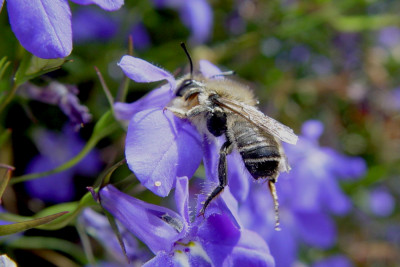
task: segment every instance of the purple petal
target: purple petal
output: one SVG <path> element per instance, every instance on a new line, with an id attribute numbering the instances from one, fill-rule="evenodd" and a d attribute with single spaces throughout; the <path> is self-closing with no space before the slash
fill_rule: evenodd
<path id="1" fill-rule="evenodd" d="M 303 240 L 308 244 L 322 248 L 329 248 L 335 243 L 336 239 L 336 228 L 334 223 L 331 218 L 327 215 L 323 213 L 317 212 L 296 212 L 295 215 L 296 219 L 296 223 L 297 229 Z"/>
<path id="2" fill-rule="evenodd" d="M 186 234 L 187 229 L 183 222 L 183 218 L 173 211 L 166 208 L 147 203 L 130 196 L 119 191 L 114 187 L 109 185 L 103 188 L 100 192 L 101 205 L 106 209 L 128 229 L 132 233 L 146 244 L 154 254 L 160 251 L 165 251 L 170 252 L 175 241 L 176 241 Z"/>
<path id="3" fill-rule="evenodd" d="M 148 48 L 151 44 L 151 39 L 149 33 L 146 28 L 144 24 L 139 22 L 140 23 L 135 24 L 130 31 L 130 35 L 131 35 L 133 40 L 134 48 L 138 50 L 142 50 Z"/>
<path id="4" fill-rule="evenodd" d="M 163 251 L 160 251 L 154 258 L 144 264 L 143 267 L 171 267 L 178 266 L 174 264 L 172 257 L 170 254 Z"/>
<path id="5" fill-rule="evenodd" d="M 386 190 L 381 188 L 379 188 L 371 191 L 369 201 L 371 211 L 376 215 L 382 217 L 389 216 L 393 212 L 395 205 L 395 200 L 391 194 Z"/>
<path id="6" fill-rule="evenodd" d="M 28 181 L 25 183 L 25 187 L 28 193 L 33 197 L 38 198 L 44 201 L 55 203 L 70 201 L 72 200 L 75 194 L 74 190 L 73 177 L 73 170 L 69 169 L 60 173 L 55 174 L 44 177 L 44 178 Z M 34 159 L 30 163 L 27 168 L 27 173 L 34 173 L 39 172 L 48 171 L 57 167 L 61 164 L 52 158 L 43 156 L 39 156 Z"/>
<path id="7" fill-rule="evenodd" d="M 205 77 L 209 78 L 213 76 L 217 75 L 221 73 L 221 70 L 216 66 L 210 62 L 206 60 L 200 60 L 199 63 L 200 71 Z"/>
<path id="8" fill-rule="evenodd" d="M 123 56 L 121 60 L 118 64 L 122 69 L 125 74 L 131 79 L 137 82 L 144 83 L 154 82 L 156 81 L 167 80 L 170 85 L 170 90 L 174 90 L 176 87 L 176 82 L 174 77 L 168 72 L 162 69 L 155 66 L 148 62 L 141 59 L 130 56 Z"/>
<path id="9" fill-rule="evenodd" d="M 271 253 L 275 260 L 277 266 L 293 266 L 295 261 L 297 258 L 297 253 L 298 249 L 297 242 L 294 235 L 286 226 L 282 225 L 282 231 L 273 231 L 271 238 L 268 241 L 271 251 Z"/>
<path id="10" fill-rule="evenodd" d="M 328 178 L 328 177 L 321 182 L 320 189 L 320 198 L 323 205 L 328 207 L 331 212 L 338 215 L 343 215 L 349 212 L 352 206 L 350 199 L 343 193 L 338 184 L 333 178 Z"/>
<path id="11" fill-rule="evenodd" d="M 79 218 L 79 222 L 83 224 L 87 232 L 92 236 L 98 240 L 101 244 L 105 246 L 107 252 L 122 262 L 126 260 L 121 247 L 113 230 L 112 229 L 108 220 L 105 216 L 99 214 L 91 209 L 87 208 L 83 212 Z M 131 233 L 127 231 L 125 227 L 119 225 L 119 230 L 123 239 L 124 244 L 126 252 L 128 257 L 131 261 L 135 261 L 139 260 L 143 262 L 145 259 L 149 259 L 149 253 L 140 248 L 138 242 Z"/>
<path id="12" fill-rule="evenodd" d="M 228 183 L 231 191 L 235 198 L 240 202 L 244 201 L 247 197 L 249 192 L 249 183 L 254 181 L 254 179 L 247 170 L 244 164 L 243 165 L 243 160 L 241 156 L 237 151 L 233 151 L 230 155 L 227 156 L 227 161 L 228 177 L 229 181 Z"/>
<path id="13" fill-rule="evenodd" d="M 314 120 L 308 120 L 310 121 L 306 121 L 302 126 L 302 130 L 301 131 L 303 136 L 310 140 L 317 141 L 318 141 L 324 130 L 324 126 L 320 121 Z"/>
<path id="14" fill-rule="evenodd" d="M 114 11 L 120 9 L 120 7 L 124 4 L 124 0 L 71 0 L 71 1 L 81 5 L 86 5 L 95 4 L 102 8 L 103 9 L 109 11 Z"/>
<path id="15" fill-rule="evenodd" d="M 72 47 L 71 15 L 67 0 L 13 0 L 7 2 L 7 6 L 10 23 L 13 31 L 23 47 L 36 56 L 42 58 L 62 58 L 67 56 L 71 53 Z"/>
<path id="16" fill-rule="evenodd" d="M 105 41 L 111 39 L 118 32 L 119 22 L 109 14 L 102 10 L 97 8 L 80 8 L 79 10 L 75 11 L 72 20 L 73 38 L 75 43 L 81 42 L 79 43 L 94 41 Z"/>
<path id="17" fill-rule="evenodd" d="M 353 265 L 347 257 L 343 255 L 334 255 L 319 261 L 312 265 L 312 267 L 352 267 Z"/>
<path id="18" fill-rule="evenodd" d="M 171 113 L 166 110 L 165 114 L 162 110 L 154 109 L 140 112 L 133 116 L 128 128 L 125 151 L 126 157 L 129 167 L 136 175 L 143 185 L 156 194 L 162 196 L 167 196 L 174 185 L 176 178 L 184 176 L 191 177 L 199 166 L 202 156 L 202 152 L 200 144 L 200 139 L 197 132 L 194 127 L 187 122 L 176 117 Z"/>
<path id="19" fill-rule="evenodd" d="M 173 92 L 170 90 L 168 84 L 161 87 L 153 90 L 146 95 L 140 99 L 134 102 L 129 104 L 120 102 L 114 103 L 114 108 L 117 118 L 121 120 L 130 120 L 134 114 L 147 109 L 153 109 L 157 108 L 162 109 L 167 106 L 167 104 L 171 101 L 174 96 Z"/>
<path id="20" fill-rule="evenodd" d="M 243 230 L 239 231 L 227 215 L 213 215 L 208 218 L 206 222 L 199 229 L 198 235 L 201 241 L 203 247 L 212 261 L 213 265 L 218 266 L 274 266 L 274 261 L 269 252 L 269 248 L 263 239 L 255 233 L 248 230 Z"/>
<path id="21" fill-rule="evenodd" d="M 211 7 L 209 5 L 206 0 L 193 0 L 191 1 L 185 1 L 182 8 L 180 12 L 182 21 L 191 31 L 191 40 L 195 43 L 202 43 L 206 41 L 209 37 L 211 33 L 212 25 L 213 22 L 212 19 L 213 16 Z"/>
<path id="22" fill-rule="evenodd" d="M 185 219 L 186 223 L 190 224 L 189 211 L 189 197 L 188 178 L 186 177 L 178 177 L 177 179 L 175 193 L 175 201 L 179 214 Z"/>

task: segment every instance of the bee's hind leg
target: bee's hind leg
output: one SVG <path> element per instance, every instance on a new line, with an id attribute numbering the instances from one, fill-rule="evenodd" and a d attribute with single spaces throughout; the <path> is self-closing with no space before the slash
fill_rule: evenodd
<path id="1" fill-rule="evenodd" d="M 212 200 L 218 196 L 223 190 L 224 188 L 227 184 L 227 164 L 226 155 L 231 153 L 232 149 L 232 144 L 228 139 L 222 146 L 220 150 L 219 155 L 218 174 L 219 184 L 208 196 L 204 203 L 199 215 L 204 215 L 206 209 Z"/>

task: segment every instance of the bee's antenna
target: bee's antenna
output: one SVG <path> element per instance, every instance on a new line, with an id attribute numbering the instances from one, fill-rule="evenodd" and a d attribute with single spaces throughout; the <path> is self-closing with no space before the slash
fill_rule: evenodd
<path id="1" fill-rule="evenodd" d="M 275 229 L 276 231 L 280 231 L 281 230 L 279 226 L 280 225 L 279 214 L 279 207 L 278 198 L 276 190 L 275 184 L 273 181 L 269 180 L 268 183 L 269 187 L 273 200 L 274 207 L 275 213 Z"/>
<path id="2" fill-rule="evenodd" d="M 187 56 L 190 64 L 190 75 L 192 79 L 193 73 L 193 63 L 190 55 L 188 51 L 184 42 L 180 42 L 182 43 L 180 44 Z"/>

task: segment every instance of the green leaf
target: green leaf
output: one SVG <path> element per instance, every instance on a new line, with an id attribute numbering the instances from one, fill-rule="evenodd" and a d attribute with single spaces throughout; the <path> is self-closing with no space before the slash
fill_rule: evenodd
<path id="1" fill-rule="evenodd" d="M 331 19 L 331 23 L 338 31 L 355 32 L 369 30 L 375 30 L 380 29 L 384 27 L 391 26 L 395 26 L 400 24 L 400 17 L 397 15 L 389 15 L 383 14 L 385 15 L 363 16 L 341 16 Z"/>
<path id="2" fill-rule="evenodd" d="M 35 215 L 40 216 L 44 216 L 52 213 L 58 210 L 65 208 L 69 213 L 62 217 L 58 218 L 51 222 L 47 224 L 40 227 L 40 229 L 47 230 L 55 230 L 60 229 L 66 226 L 76 218 L 81 212 L 86 207 L 98 205 L 94 200 L 91 193 L 87 192 L 82 198 L 79 202 L 62 203 L 57 205 L 54 205 L 43 210 Z"/>
<path id="3" fill-rule="evenodd" d="M 65 214 L 69 212 L 59 212 L 61 213 L 54 214 L 44 217 L 36 219 L 26 221 L 22 222 L 5 225 L 0 225 L 0 236 L 8 235 L 13 234 L 27 230 L 48 223 Z"/>
<path id="4" fill-rule="evenodd" d="M 6 165 L 0 164 L 0 170 L 1 168 L 0 175 L 0 204 L 1 202 L 1 198 L 7 186 L 11 175 L 11 171 L 14 170 L 14 167 Z"/>
<path id="5" fill-rule="evenodd" d="M 0 79 L 1 81 L 3 74 L 4 76 L 4 73 L 10 64 L 10 61 L 7 61 L 7 57 L 3 57 L 0 61 Z"/>
<path id="6" fill-rule="evenodd" d="M 7 142 L 9 142 L 11 134 L 11 129 L 6 129 L 5 131 L 0 134 L 0 148 L 4 145 L 2 144 L 7 144 Z"/>
<path id="7" fill-rule="evenodd" d="M 101 139 L 107 136 L 116 130 L 120 126 L 115 120 L 110 111 L 107 111 L 100 119 L 96 124 L 93 131 L 92 135 L 82 150 L 76 156 L 65 163 L 52 170 L 43 172 L 25 175 L 11 179 L 10 184 L 13 184 L 21 182 L 35 179 L 43 177 L 63 171 L 68 169 L 74 166 L 80 162 L 96 145 Z"/>
<path id="8" fill-rule="evenodd" d="M 55 70 L 59 69 L 64 63 L 68 61 L 68 60 L 62 58 L 60 59 L 42 59 L 28 53 L 25 54 L 15 76 L 15 82 L 17 86 L 22 84 L 29 80 Z"/>
<path id="9" fill-rule="evenodd" d="M 77 217 L 84 208 L 92 206 L 98 205 L 93 199 L 92 195 L 88 191 L 87 195 L 86 193 L 78 203 L 77 201 L 73 202 L 63 203 L 51 206 L 43 210 L 38 213 L 33 217 L 27 217 L 9 213 L 0 213 L 0 220 L 22 222 L 29 220 L 35 219 L 34 217 L 43 217 L 48 216 L 55 213 L 60 213 L 60 211 L 67 212 L 69 213 L 59 218 L 56 218 L 52 221 L 47 223 L 47 224 L 36 227 L 43 230 L 57 230 L 62 228 L 66 226 Z"/>
<path id="10" fill-rule="evenodd" d="M 87 260 L 80 246 L 77 245 L 65 240 L 49 237 L 41 237 L 21 236 L 13 241 L 6 244 L 9 248 L 20 249 L 41 249 L 56 250 L 62 252 L 71 256 L 83 266 L 87 264 Z"/>

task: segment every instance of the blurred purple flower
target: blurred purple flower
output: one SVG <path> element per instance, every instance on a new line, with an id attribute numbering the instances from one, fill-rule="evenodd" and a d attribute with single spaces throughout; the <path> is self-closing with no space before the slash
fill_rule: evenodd
<path id="1" fill-rule="evenodd" d="M 84 124 L 90 122 L 92 117 L 87 107 L 81 104 L 77 95 L 79 91 L 77 87 L 72 85 L 66 85 L 53 81 L 47 86 L 42 88 L 34 85 L 28 82 L 21 86 L 19 91 L 21 95 L 34 100 L 49 104 L 58 105 L 64 114 L 68 116 L 71 123 L 76 128 L 78 128 Z"/>
<path id="2" fill-rule="evenodd" d="M 348 258 L 343 255 L 334 255 L 319 261 L 312 265 L 312 267 L 352 267 L 353 265 Z"/>
<path id="3" fill-rule="evenodd" d="M 377 216 L 384 217 L 391 215 L 394 209 L 395 205 L 395 200 L 394 198 L 386 189 L 382 188 L 375 188 L 370 192 L 369 201 L 370 208 L 373 213 Z"/>
<path id="4" fill-rule="evenodd" d="M 292 48 L 290 52 L 290 59 L 293 61 L 300 63 L 305 63 L 309 61 L 310 57 L 310 52 L 309 48 L 304 45 L 297 45 Z"/>
<path id="5" fill-rule="evenodd" d="M 274 266 L 274 261 L 269 252 L 267 244 L 255 233 L 244 229 L 240 229 L 234 220 L 229 216 L 230 212 L 225 204 L 226 198 L 220 198 L 211 204 L 213 209 L 218 206 L 219 212 L 205 217 L 196 217 L 192 223 L 189 218 L 189 201 L 188 180 L 186 176 L 177 179 L 175 198 L 178 213 L 166 208 L 146 203 L 133 197 L 127 195 L 110 186 L 103 188 L 99 193 L 101 204 L 131 232 L 144 242 L 156 256 L 143 266 L 238 266 L 242 264 L 249 266 Z"/>
<path id="6" fill-rule="evenodd" d="M 190 41 L 196 44 L 206 42 L 210 36 L 212 32 L 213 17 L 212 10 L 210 6 L 206 0 L 153 0 L 157 8 L 165 8 L 165 7 L 179 10 L 182 21 L 184 25 L 190 29 L 191 33 Z"/>
<path id="7" fill-rule="evenodd" d="M 129 33 L 130 36 L 132 36 L 133 42 L 135 49 L 142 50 L 143 50 L 150 46 L 151 42 L 150 36 L 146 28 L 143 23 L 137 22 L 139 23 L 134 24 Z"/>
<path id="8" fill-rule="evenodd" d="M 62 58 L 67 56 L 71 53 L 72 47 L 71 11 L 67 0 L 7 0 L 7 9 L 12 30 L 23 47 L 36 56 L 42 58 Z M 103 9 L 109 11 L 114 11 L 120 8 L 124 2 L 123 0 L 70 0 L 75 3 L 82 5 L 96 4 Z"/>
<path id="9" fill-rule="evenodd" d="M 128 77 L 138 82 L 149 82 L 167 80 L 168 84 L 154 90 L 141 99 L 131 104 L 115 103 L 115 111 L 120 119 L 130 120 L 126 140 L 125 153 L 129 168 L 134 172 L 143 185 L 156 194 L 162 196 L 167 196 L 175 184 L 176 177 L 183 176 L 192 177 L 194 173 L 200 164 L 203 155 L 202 150 L 202 139 L 194 127 L 186 120 L 178 118 L 170 112 L 162 110 L 173 99 L 176 85 L 175 78 L 168 72 L 140 59 L 124 55 L 119 65 Z M 200 70 L 207 78 L 219 72 L 219 69 L 207 61 L 200 61 Z"/>
<path id="10" fill-rule="evenodd" d="M 378 38 L 379 44 L 385 47 L 386 48 L 392 48 L 400 43 L 400 29 L 397 27 L 388 27 L 381 29 L 378 34 L 379 34 Z"/>
<path id="11" fill-rule="evenodd" d="M 127 262 L 116 236 L 111 227 L 107 218 L 87 207 L 79 218 L 79 222 L 83 225 L 88 234 L 99 241 L 99 243 L 105 246 L 105 250 L 113 259 L 111 260 L 122 264 Z M 118 227 L 122 237 L 123 237 L 124 246 L 129 260 L 134 266 L 142 264 L 151 258 L 151 254 L 146 250 L 140 247 L 136 239 L 126 228 L 119 224 Z"/>
<path id="12" fill-rule="evenodd" d="M 362 51 L 360 34 L 356 33 L 339 33 L 333 41 L 334 44 L 341 53 L 341 60 L 337 62 L 341 62 L 344 66 L 344 68 L 349 69 L 353 69 L 357 67 L 361 64 Z"/>
<path id="13" fill-rule="evenodd" d="M 102 10 L 97 9 L 89 7 L 84 7 L 78 9 L 74 14 L 72 18 L 72 26 L 73 38 L 76 43 L 80 43 L 94 41 L 103 41 L 108 40 L 115 36 L 118 30 L 119 22 L 116 18 L 112 17 L 107 14 Z"/>
<path id="14" fill-rule="evenodd" d="M 27 181 L 25 185 L 27 192 L 32 196 L 45 201 L 58 203 L 73 200 L 75 193 L 73 179 L 76 174 L 87 176 L 95 175 L 98 171 L 100 166 L 100 162 L 96 151 L 92 151 L 76 165 L 62 172 L 50 175 L 43 178 Z M 64 127 L 63 133 L 59 134 L 44 130 L 36 130 L 33 135 L 34 140 L 40 153 L 41 154 L 32 159 L 27 168 L 27 173 L 34 173 L 52 170 L 66 162 L 78 154 L 85 145 L 83 141 L 79 138 L 78 134 L 68 127 Z"/>
<path id="15" fill-rule="evenodd" d="M 321 248 L 329 248 L 335 243 L 336 235 L 336 226 L 329 213 L 340 215 L 347 213 L 351 208 L 351 202 L 341 190 L 338 183 L 338 179 L 345 178 L 356 178 L 362 176 L 366 170 L 365 162 L 360 158 L 344 156 L 333 149 L 319 146 L 318 140 L 323 131 L 323 125 L 318 121 L 309 121 L 303 124 L 302 134 L 296 146 L 286 146 L 286 153 L 291 163 L 292 169 L 289 174 L 283 174 L 279 179 L 277 189 L 280 204 L 281 232 L 274 231 L 273 210 L 273 204 L 267 192 L 268 188 L 251 187 L 249 195 L 246 201 L 240 208 L 239 214 L 244 226 L 262 235 L 271 247 L 271 252 L 275 259 L 278 266 L 291 266 L 297 258 L 298 247 L 302 243 Z"/>

